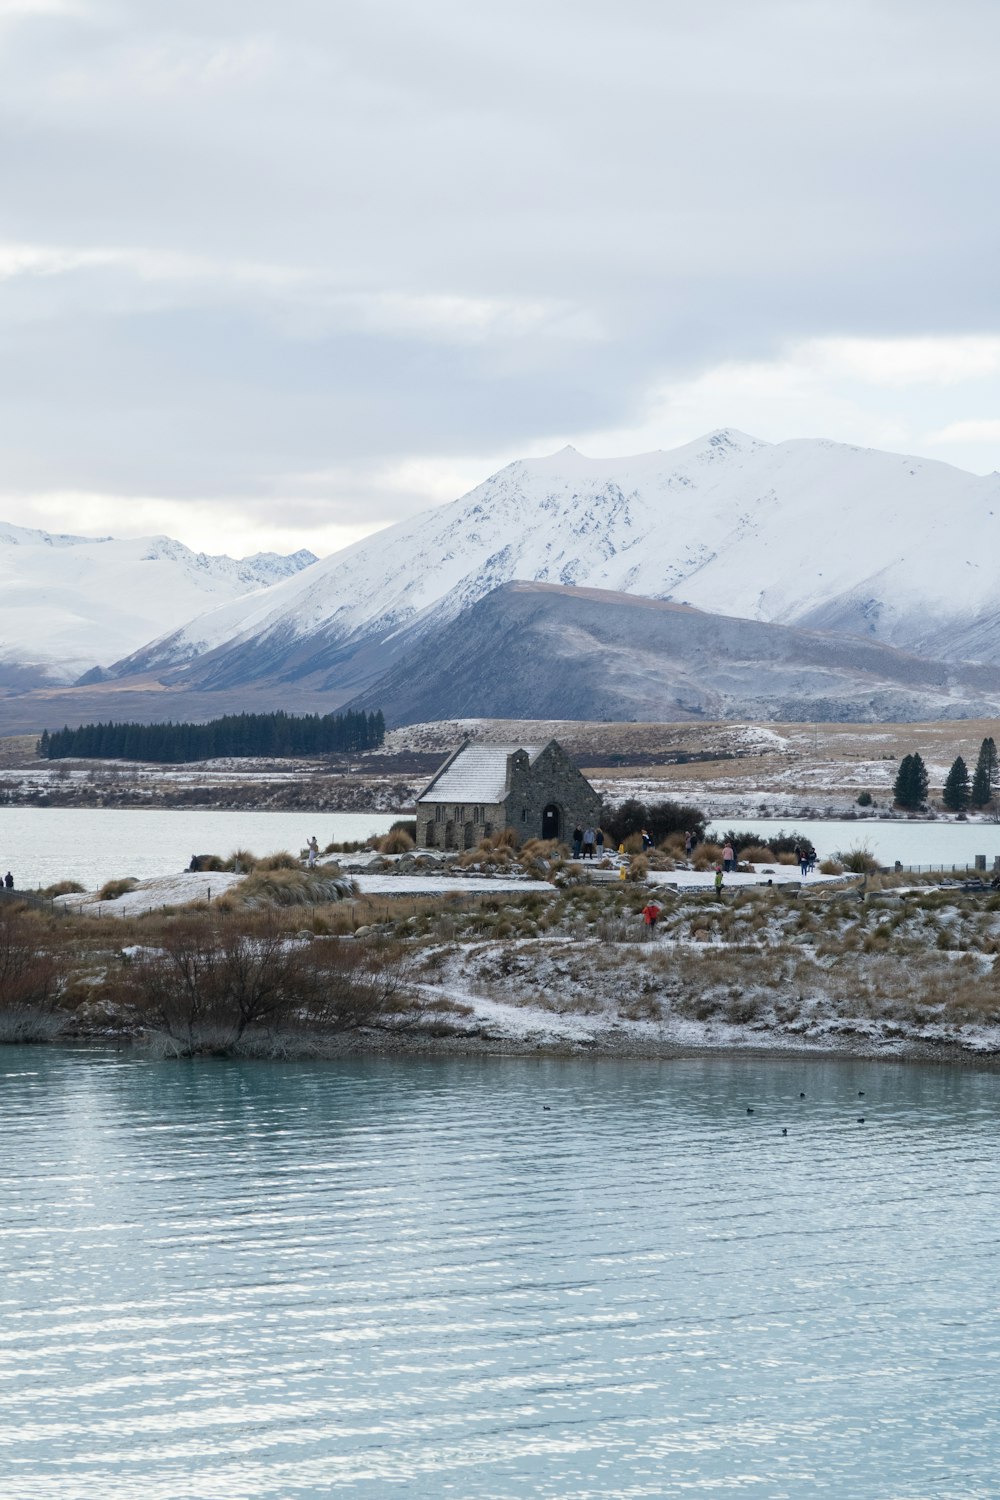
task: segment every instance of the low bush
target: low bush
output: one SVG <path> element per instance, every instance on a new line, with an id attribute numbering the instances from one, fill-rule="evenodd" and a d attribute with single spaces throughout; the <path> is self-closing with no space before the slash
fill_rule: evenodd
<path id="1" fill-rule="evenodd" d="M 236 907 L 312 905 L 336 902 L 352 896 L 354 886 L 344 877 L 331 876 L 327 871 L 305 870 L 298 866 L 293 869 L 283 867 L 266 868 L 263 861 L 246 879 L 228 893 L 226 903 L 231 909 Z"/>
<path id="2" fill-rule="evenodd" d="M 280 851 L 260 859 L 256 864 L 256 871 L 294 870 L 298 872 L 301 868 L 301 859 L 286 851 Z"/>
<path id="3" fill-rule="evenodd" d="M 62 895 L 84 893 L 86 888 L 74 880 L 63 880 L 40 890 L 39 894 L 45 898 L 50 900 Z"/>
<path id="4" fill-rule="evenodd" d="M 48 930 L 39 916 L 17 905 L 5 903 L 0 908 L 0 1043 L 22 1043 L 49 1040 L 62 1030 L 67 1018 L 59 1007 L 59 997 L 66 966 L 65 957 L 52 951 L 48 941 Z"/>
<path id="5" fill-rule="evenodd" d="M 754 864 L 759 863 L 775 863 L 775 857 L 772 850 L 765 845 L 758 843 L 752 843 L 744 847 L 734 846 L 737 850 L 741 861 Z"/>
<path id="6" fill-rule="evenodd" d="M 264 1055 L 287 1053 L 298 1039 L 384 1023 L 404 1010 L 399 963 L 394 954 L 346 939 L 318 938 L 306 943 L 293 943 L 274 912 L 233 919 L 179 917 L 166 926 L 157 949 L 147 949 L 122 970 L 116 981 L 115 1002 L 135 1030 L 159 1039 L 159 1050 L 173 1056 L 189 1056 L 201 1053 Z"/>
<path id="7" fill-rule="evenodd" d="M 880 866 L 870 847 L 866 845 L 858 845 L 845 852 L 837 852 L 833 858 L 848 872 L 861 874 L 874 874 L 879 872 Z"/>
<path id="8" fill-rule="evenodd" d="M 125 877 L 125 878 L 109 880 L 103 885 L 98 893 L 98 900 L 103 902 L 116 900 L 125 894 L 135 889 L 138 883 L 137 879 L 133 877 Z"/>
<path id="9" fill-rule="evenodd" d="M 602 824 L 609 842 L 615 847 L 645 828 L 656 845 L 678 832 L 682 838 L 687 831 L 693 832 L 698 839 L 704 838 L 706 823 L 705 814 L 696 807 L 667 800 L 647 804 L 635 798 L 628 798 L 617 807 L 605 809 L 602 815 Z"/>
<path id="10" fill-rule="evenodd" d="M 376 841 L 376 846 L 381 854 L 392 855 L 401 855 L 411 852 L 416 846 L 414 837 L 401 825 L 396 825 L 384 836 Z"/>

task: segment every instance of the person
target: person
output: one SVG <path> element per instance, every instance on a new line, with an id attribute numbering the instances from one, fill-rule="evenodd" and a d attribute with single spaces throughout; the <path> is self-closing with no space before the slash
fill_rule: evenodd
<path id="1" fill-rule="evenodd" d="M 684 849 L 685 858 L 689 860 L 691 856 L 694 845 L 694 834 L 690 831 L 685 832 Z"/>
<path id="2" fill-rule="evenodd" d="M 734 867 L 735 855 L 733 846 L 731 841 L 727 841 L 723 849 L 723 868 L 725 873 L 731 873 Z"/>
<path id="3" fill-rule="evenodd" d="M 315 867 L 319 851 L 316 835 L 310 837 L 307 843 L 307 867 L 311 869 Z"/>
<path id="4" fill-rule="evenodd" d="M 647 830 L 644 827 L 641 831 L 642 849 L 645 854 L 653 845 L 652 839 Z"/>
<path id="5" fill-rule="evenodd" d="M 599 859 L 603 858 L 604 848 L 604 834 L 602 828 L 597 828 L 595 838 L 595 845 L 596 857 Z"/>
<path id="6" fill-rule="evenodd" d="M 797 852 L 799 860 L 800 872 L 802 879 L 808 875 L 809 865 L 809 846 L 797 847 Z"/>
<path id="7" fill-rule="evenodd" d="M 654 934 L 657 922 L 662 909 L 659 903 L 651 899 L 643 909 L 642 914 L 647 929 L 650 936 Z"/>
<path id="8" fill-rule="evenodd" d="M 595 835 L 595 831 L 591 826 L 585 829 L 583 837 L 583 859 L 594 858 Z"/>
<path id="9" fill-rule="evenodd" d="M 715 869 L 714 886 L 716 899 L 721 901 L 722 897 L 724 872 L 721 865 L 716 865 Z"/>
<path id="10" fill-rule="evenodd" d="M 583 830 L 577 825 L 573 831 L 572 838 L 573 858 L 578 859 L 580 858 L 583 841 Z"/>
<path id="11" fill-rule="evenodd" d="M 14 887 L 14 879 L 9 869 L 4 878 L 4 885 L 7 890 L 12 890 Z"/>

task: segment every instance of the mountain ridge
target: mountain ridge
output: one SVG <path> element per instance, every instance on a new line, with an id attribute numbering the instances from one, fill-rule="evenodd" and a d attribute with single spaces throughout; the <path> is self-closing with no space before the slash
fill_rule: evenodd
<path id="1" fill-rule="evenodd" d="M 381 708 L 390 727 L 452 718 L 605 719 L 659 722 L 730 719 L 868 722 L 991 715 L 1000 711 L 1000 667 L 937 662 L 873 641 L 707 613 L 684 604 L 595 589 L 516 581 L 502 586 L 413 645 L 387 673 L 345 707 L 357 709 Z"/>
<path id="2" fill-rule="evenodd" d="M 248 601 L 235 601 L 198 617 L 113 665 L 117 676 L 151 673 L 196 689 L 248 683 L 261 664 L 290 682 L 314 671 L 322 691 L 349 691 L 386 667 L 417 638 L 514 578 L 679 600 L 713 613 L 865 636 L 930 656 L 1000 660 L 1000 582 L 983 562 L 991 539 L 1000 540 L 1000 475 L 979 477 L 940 463 L 815 438 L 771 444 L 732 429 L 720 429 L 678 449 L 619 459 L 591 459 L 570 448 L 540 459 L 515 460 L 459 499 L 387 528 L 316 564 L 305 577 L 286 579 Z"/>
<path id="3" fill-rule="evenodd" d="M 165 627 L 176 627 L 211 600 L 230 600 L 268 586 L 315 563 L 314 555 L 303 549 L 288 556 L 265 552 L 241 559 L 198 552 L 163 534 L 129 539 L 52 533 L 0 522 L 0 662 L 7 685 L 19 682 L 29 687 L 72 682 L 109 664 L 125 650 L 136 648 Z"/>

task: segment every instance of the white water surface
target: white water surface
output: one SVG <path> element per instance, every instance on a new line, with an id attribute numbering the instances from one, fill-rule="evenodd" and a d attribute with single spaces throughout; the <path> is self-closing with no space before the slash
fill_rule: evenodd
<path id="1" fill-rule="evenodd" d="M 10 868 L 18 888 L 27 890 L 73 879 L 90 891 L 110 879 L 131 876 L 141 879 L 183 871 L 194 854 L 216 854 L 225 857 L 241 847 L 259 856 L 282 851 L 298 854 L 314 833 L 322 850 L 328 843 L 360 840 L 386 832 L 399 815 L 294 812 L 34 808 L 0 808 L 0 875 Z"/>
<path id="2" fill-rule="evenodd" d="M 14 1500 L 448 1500 L 670 1500 L 732 1495 L 754 1500 L 977 1500 L 997 1495 L 1000 1188 L 996 1171 L 997 1077 L 987 1072 L 885 1063 L 716 1057 L 657 1063 L 558 1059 L 369 1060 L 329 1063 L 156 1062 L 99 1052 L 38 1047 L 0 1050 L 0 1492 Z"/>

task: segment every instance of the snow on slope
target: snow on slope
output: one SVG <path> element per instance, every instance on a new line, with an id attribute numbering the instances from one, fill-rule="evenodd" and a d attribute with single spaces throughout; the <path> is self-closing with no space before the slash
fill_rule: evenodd
<path id="1" fill-rule="evenodd" d="M 194 552 L 166 536 L 124 540 L 57 535 L 0 523 L 0 660 L 38 667 L 50 681 L 70 682 L 97 665 L 107 664 L 211 605 L 260 590 L 314 562 L 312 554 L 305 551 L 286 557 L 266 553 L 240 560 Z"/>
<path id="2" fill-rule="evenodd" d="M 298 639 L 322 632 L 335 641 L 391 633 L 428 615 L 440 623 L 502 583 L 517 579 L 595 587 L 683 601 L 712 612 L 865 633 L 896 645 L 932 645 L 934 632 L 1000 608 L 1000 580 L 987 561 L 1000 532 L 1000 475 L 978 477 L 944 464 L 814 439 L 771 444 L 725 429 L 676 450 L 618 459 L 588 459 L 570 447 L 546 458 L 514 462 L 457 501 L 380 532 L 261 594 L 205 614 L 138 655 L 142 666 L 176 664 L 214 648 L 271 636 Z"/>

